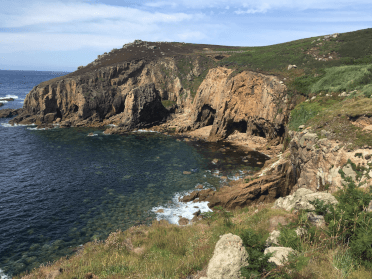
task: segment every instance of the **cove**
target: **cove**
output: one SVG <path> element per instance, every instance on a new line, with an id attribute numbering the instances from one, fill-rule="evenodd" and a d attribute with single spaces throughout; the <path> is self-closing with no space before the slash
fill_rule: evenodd
<path id="1" fill-rule="evenodd" d="M 2 222 L 0 229 L 0 268 L 7 274 L 16 274 L 38 267 L 41 263 L 45 263 L 73 253 L 80 245 L 89 241 L 105 239 L 111 231 L 124 230 L 136 224 L 151 224 L 152 220 L 157 217 L 153 209 L 160 206 L 172 208 L 175 195 L 182 195 L 194 189 L 196 185 L 202 184 L 206 188 L 218 188 L 225 182 L 220 176 L 226 176 L 230 179 L 236 179 L 241 175 L 258 169 L 267 158 L 258 152 L 245 152 L 226 143 L 208 143 L 200 141 L 186 141 L 182 139 L 157 133 L 140 132 L 121 135 L 105 135 L 102 130 L 87 128 L 80 128 L 37 130 L 31 126 L 7 127 L 5 120 L 1 120 L 0 133 L 1 140 L 6 148 L 2 150 L 0 181 L 0 218 Z M 247 154 L 250 159 L 246 162 Z M 184 174 L 185 170 L 191 174 Z"/>

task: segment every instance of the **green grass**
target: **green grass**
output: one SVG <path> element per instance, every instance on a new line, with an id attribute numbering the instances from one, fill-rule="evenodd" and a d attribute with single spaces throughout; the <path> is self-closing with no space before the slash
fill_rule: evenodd
<path id="1" fill-rule="evenodd" d="M 314 101 L 300 103 L 292 110 L 290 120 L 288 125 L 289 129 L 298 131 L 298 127 L 301 125 L 310 126 L 312 130 L 320 135 L 321 130 L 326 130 L 332 134 L 332 139 L 350 143 L 350 148 L 359 147 L 372 144 L 372 133 L 367 132 L 352 124 L 351 118 L 356 118 L 361 116 L 372 117 L 372 98 L 357 97 L 351 98 L 341 98 L 335 93 L 333 97 L 317 97 Z"/>
<path id="2" fill-rule="evenodd" d="M 366 64 L 368 65 L 346 66 L 334 67 L 325 69 L 325 74 L 318 80 L 314 79 L 312 84 L 310 87 L 310 93 L 318 93 L 322 91 L 329 92 L 339 92 L 346 91 L 359 90 L 363 92 L 368 97 L 370 96 L 372 79 L 372 64 Z"/>

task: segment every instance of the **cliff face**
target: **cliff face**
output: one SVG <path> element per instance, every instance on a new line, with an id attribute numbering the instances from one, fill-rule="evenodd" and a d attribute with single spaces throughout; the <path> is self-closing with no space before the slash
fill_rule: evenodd
<path id="1" fill-rule="evenodd" d="M 263 137 L 278 143 L 282 141 L 288 116 L 285 94 L 286 89 L 276 77 L 245 71 L 234 76 L 233 70 L 220 67 L 209 69 L 208 58 L 198 55 L 194 55 L 186 58 L 164 57 L 154 60 L 137 60 L 99 68 L 77 75 L 81 70 L 62 78 L 42 83 L 34 88 L 25 99 L 23 113 L 11 120 L 10 123 L 46 125 L 53 123 L 60 123 L 62 127 L 75 126 L 102 126 L 113 124 L 119 126 L 119 132 L 155 125 L 168 119 L 173 112 L 185 114 L 187 121 L 180 124 L 179 132 L 193 130 L 206 126 L 213 125 L 208 140 L 213 141 L 224 139 L 236 130 Z M 173 107 L 166 109 L 161 102 L 166 100 Z"/>
<path id="2" fill-rule="evenodd" d="M 213 124 L 209 137 L 209 141 L 217 141 L 225 138 L 237 130 L 241 132 L 264 137 L 270 140 L 283 137 L 285 131 L 284 126 L 287 120 L 288 113 L 285 101 L 285 88 L 276 77 L 245 71 L 232 77 L 233 70 L 223 68 L 215 68 L 210 70 L 207 76 L 200 86 L 191 108 L 190 118 L 192 122 L 185 130 L 192 130 Z"/>
<path id="3" fill-rule="evenodd" d="M 43 124 L 51 123 L 60 118 L 61 121 L 67 121 L 74 126 L 91 126 L 113 124 L 124 126 L 128 129 L 155 124 L 165 119 L 168 113 L 160 101 L 163 99 L 172 101 L 177 104 L 180 110 L 191 101 L 189 92 L 183 89 L 180 79 L 176 75 L 175 61 L 171 59 L 164 59 L 160 61 L 147 63 L 141 60 L 122 64 L 115 67 L 106 67 L 84 75 L 64 79 L 37 86 L 26 96 L 23 113 L 12 120 L 10 123 L 30 124 L 29 123 Z M 165 75 L 164 70 L 168 72 L 168 76 Z"/>

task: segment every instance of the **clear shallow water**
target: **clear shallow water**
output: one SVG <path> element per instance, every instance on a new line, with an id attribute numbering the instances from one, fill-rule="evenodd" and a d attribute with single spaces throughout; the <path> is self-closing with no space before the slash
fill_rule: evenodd
<path id="1" fill-rule="evenodd" d="M 249 163 L 241 161 L 246 154 L 227 145 L 230 149 L 221 152 L 222 144 L 208 144 L 201 142 L 187 142 L 168 136 L 157 133 L 136 133 L 106 136 L 99 130 L 83 128 L 36 130 L 24 126 L 10 127 L 6 124 L 10 119 L 0 119 L 0 139 L 1 145 L 0 160 L 0 267 L 6 274 L 16 274 L 72 253 L 79 245 L 94 239 L 104 239 L 112 231 L 119 229 L 125 230 L 131 226 L 142 223 L 150 223 L 155 217 L 167 219 L 172 222 L 177 222 L 179 215 L 190 217 L 191 210 L 178 204 L 177 197 L 195 188 L 199 183 L 207 187 L 217 187 L 221 185 L 220 176 L 226 175 L 231 179 L 236 179 L 238 175 L 243 175 L 238 170 L 250 171 L 266 158 L 258 153 L 251 153 Z M 0 96 L 14 95 L 21 99 L 37 84 L 54 76 L 49 74 L 33 80 L 36 84 L 14 86 L 12 90 L 3 90 Z M 166 214 L 156 216 L 154 212 L 158 208 L 164 208 Z M 17 107 L 14 103 L 8 102 L 1 108 Z M 0 83 L 4 84 L 2 77 L 4 71 L 0 71 Z M 220 160 L 216 165 L 211 162 L 215 157 Z M 201 209 L 207 210 L 206 204 L 200 204 Z M 190 175 L 185 175 L 182 171 L 191 171 Z M 14 84 L 9 77 L 9 88 Z M 92 137 L 87 136 L 92 132 L 96 135 Z"/>

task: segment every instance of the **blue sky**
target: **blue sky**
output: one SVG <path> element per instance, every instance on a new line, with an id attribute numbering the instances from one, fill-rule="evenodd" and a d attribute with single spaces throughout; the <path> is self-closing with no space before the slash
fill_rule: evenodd
<path id="1" fill-rule="evenodd" d="M 372 27 L 372 0 L 280 0 L 160 0 L 70 0 L 64 1 L 52 0 L 0 0 L 0 70 L 36 70 L 73 71 L 80 65 L 86 65 L 95 59 L 97 55 L 115 48 L 120 48 L 123 44 L 139 39 L 150 41 L 171 41 L 239 46 L 258 46 L 275 44 L 308 37 L 353 31 Z"/>

